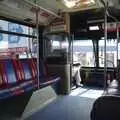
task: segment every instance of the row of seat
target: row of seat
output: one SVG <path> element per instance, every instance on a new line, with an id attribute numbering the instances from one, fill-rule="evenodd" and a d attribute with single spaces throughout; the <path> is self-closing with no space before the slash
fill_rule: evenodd
<path id="1" fill-rule="evenodd" d="M 93 105 L 91 112 L 91 120 L 120 120 L 120 112 L 119 114 L 120 108 L 120 82 L 116 80 L 113 80 L 106 90 L 102 96 L 96 99 Z"/>
<path id="2" fill-rule="evenodd" d="M 104 68 L 89 67 L 81 67 L 80 71 L 81 79 L 81 83 L 89 85 L 98 86 L 103 87 L 104 85 Z M 115 68 L 108 68 L 107 71 L 106 79 L 110 80 L 111 82 L 114 78 L 115 79 L 116 76 L 115 75 L 116 73 Z"/>
<path id="3" fill-rule="evenodd" d="M 4 99 L 9 97 L 19 95 L 23 93 L 31 90 L 35 90 L 38 86 L 41 88 L 51 84 L 59 81 L 60 79 L 60 77 L 56 75 L 50 76 L 50 78 L 47 74 L 46 68 L 41 59 L 39 65 L 40 66 L 39 73 L 39 81 L 38 83 L 37 66 L 36 59 L 30 58 L 28 59 L 19 59 L 21 60 L 15 59 L 4 59 L 0 60 L 0 99 Z M 39 86 L 38 84 L 39 82 Z"/>

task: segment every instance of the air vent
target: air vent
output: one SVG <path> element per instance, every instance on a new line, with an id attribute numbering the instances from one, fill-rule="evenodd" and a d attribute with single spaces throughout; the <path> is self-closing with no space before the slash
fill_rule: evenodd
<path id="1" fill-rule="evenodd" d="M 24 19 L 25 22 L 32 22 L 32 19 L 28 18 Z"/>

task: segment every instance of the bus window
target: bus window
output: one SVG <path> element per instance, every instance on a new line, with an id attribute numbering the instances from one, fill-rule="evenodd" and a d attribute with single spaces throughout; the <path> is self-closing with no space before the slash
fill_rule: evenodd
<path id="1" fill-rule="evenodd" d="M 117 55 L 116 44 L 117 40 L 115 39 L 111 39 L 107 40 L 106 46 L 107 44 L 106 51 L 106 61 L 107 67 L 116 67 L 117 63 Z M 100 67 L 104 67 L 104 40 L 102 39 L 103 40 L 99 40 L 99 65 Z"/>
<path id="2" fill-rule="evenodd" d="M 23 25 L 11 22 L 3 20 L 0 20 L 0 30 L 8 31 L 18 33 L 29 35 L 33 35 L 36 36 L 35 31 L 35 29 L 34 28 Z"/>
<path id="3" fill-rule="evenodd" d="M 69 46 L 68 39 L 66 36 L 58 35 L 50 35 L 48 39 L 45 40 L 45 45 L 44 46 L 45 50 L 44 48 L 45 52 L 45 57 L 54 56 L 63 56 L 61 55 L 66 56 L 67 56 L 68 52 L 69 52 L 68 47 Z"/>
<path id="4" fill-rule="evenodd" d="M 22 47 L 20 48 L 26 48 L 31 51 L 31 54 L 35 57 L 37 57 L 37 47 L 36 36 L 36 32 L 35 28 L 34 28 L 20 24 L 15 23 L 3 20 L 0 20 L 0 29 L 2 32 L 0 34 L 0 52 L 3 52 L 4 50 L 5 49 L 18 48 Z M 26 53 L 22 53 L 24 54 L 21 54 L 19 58 L 25 58 L 27 57 Z"/>
<path id="5" fill-rule="evenodd" d="M 94 67 L 95 62 L 94 58 L 93 45 L 92 40 L 74 40 L 73 43 L 73 63 L 79 63 L 82 65 L 80 66 L 89 67 Z"/>
<path id="6" fill-rule="evenodd" d="M 8 35 L 6 34 L 2 34 L 1 32 L 0 36 L 2 36 L 0 40 L 0 50 L 5 49 L 9 48 L 8 47 L 8 43 L 7 38 L 8 40 Z M 3 41 L 3 39 L 4 39 L 4 40 Z"/>

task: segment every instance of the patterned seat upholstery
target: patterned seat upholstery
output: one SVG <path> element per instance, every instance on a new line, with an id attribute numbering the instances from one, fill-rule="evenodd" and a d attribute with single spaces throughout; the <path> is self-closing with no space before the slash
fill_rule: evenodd
<path id="1" fill-rule="evenodd" d="M 12 96 L 16 96 L 24 93 L 25 92 L 26 92 L 37 89 L 38 84 L 37 77 L 37 69 L 35 64 L 34 66 L 34 62 L 33 59 L 27 59 L 15 60 L 5 59 L 0 61 L 0 76 L 1 74 L 0 81 L 0 99 L 4 99 Z M 39 87 L 42 88 L 57 82 L 60 80 L 60 77 L 56 75 L 51 76 L 47 76 L 46 71 L 45 65 L 44 65 L 42 61 L 40 61 L 40 66 Z"/>

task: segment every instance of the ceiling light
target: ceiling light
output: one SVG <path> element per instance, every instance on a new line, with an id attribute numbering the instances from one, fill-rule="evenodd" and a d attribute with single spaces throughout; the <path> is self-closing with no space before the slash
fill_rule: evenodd
<path id="1" fill-rule="evenodd" d="M 99 26 L 90 26 L 89 29 L 90 31 L 95 30 L 99 30 Z"/>
<path id="2" fill-rule="evenodd" d="M 88 5 L 95 4 L 95 1 L 93 0 L 62 0 L 62 3 L 69 8 L 80 7 L 78 6 Z"/>
<path id="3" fill-rule="evenodd" d="M 76 6 L 75 1 L 73 1 L 63 0 L 64 4 L 69 8 L 71 8 L 75 6 L 75 4 Z"/>

